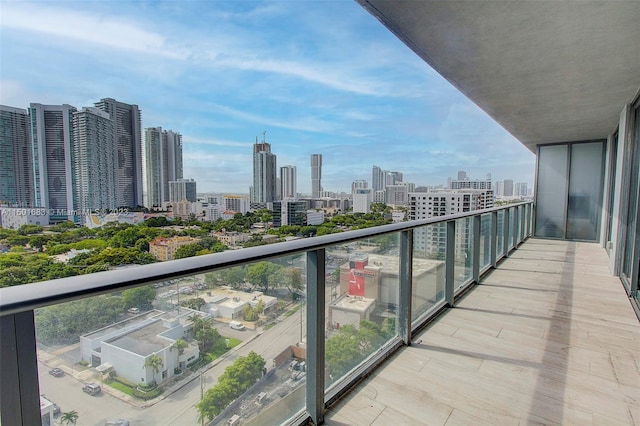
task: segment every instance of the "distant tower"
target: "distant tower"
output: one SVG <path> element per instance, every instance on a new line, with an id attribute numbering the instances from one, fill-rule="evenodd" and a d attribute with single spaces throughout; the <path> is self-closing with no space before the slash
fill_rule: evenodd
<path id="1" fill-rule="evenodd" d="M 73 212 L 75 209 L 73 192 L 73 152 L 72 148 L 73 136 L 72 126 L 73 114 L 77 109 L 67 104 L 59 105 L 47 105 L 32 103 L 29 110 L 33 151 L 35 206 L 47 208 L 54 211 L 50 216 L 50 220 L 75 220 Z"/>
<path id="2" fill-rule="evenodd" d="M 321 179 L 322 177 L 322 154 L 311 154 L 311 178 L 312 198 L 320 198 L 322 191 Z"/>
<path id="3" fill-rule="evenodd" d="M 266 132 L 263 132 L 263 140 L 259 143 L 257 139 L 253 147 L 253 185 L 251 202 L 258 203 L 266 203 L 275 201 L 277 192 L 276 188 L 277 180 L 276 156 L 271 153 L 271 145 L 265 141 Z"/>
<path id="4" fill-rule="evenodd" d="M 373 192 L 383 190 L 385 186 L 385 172 L 379 167 L 374 165 L 372 168 L 372 188 Z"/>
<path id="5" fill-rule="evenodd" d="M 295 166 L 288 165 L 280 168 L 281 197 L 283 200 L 288 199 L 297 199 L 297 174 Z"/>
<path id="6" fill-rule="evenodd" d="M 86 107 L 81 111 L 73 112 L 73 151 L 74 155 L 73 166 L 75 192 L 74 196 L 76 209 L 86 212 L 92 210 L 110 210 L 117 207 L 116 173 L 115 125 L 109 114 L 97 108 L 91 107 Z"/>
<path id="7" fill-rule="evenodd" d="M 34 207 L 32 149 L 29 128 L 29 116 L 27 110 L 0 105 L 0 204 L 6 203 L 12 206 L 25 207 Z"/>
<path id="8" fill-rule="evenodd" d="M 105 98 L 95 104 L 96 107 L 108 113 L 115 122 L 116 136 L 116 173 L 117 201 L 118 207 L 134 207 L 143 205 L 142 147 L 141 113 L 137 105 L 123 103 L 110 98 Z"/>
<path id="9" fill-rule="evenodd" d="M 169 201 L 169 182 L 173 181 L 177 181 L 183 178 L 182 143 L 182 138 L 181 134 L 171 131 L 162 131 L 161 127 L 153 127 L 145 129 L 145 152 L 147 192 L 147 199 L 146 203 L 147 207 L 162 206 L 163 203 Z"/>

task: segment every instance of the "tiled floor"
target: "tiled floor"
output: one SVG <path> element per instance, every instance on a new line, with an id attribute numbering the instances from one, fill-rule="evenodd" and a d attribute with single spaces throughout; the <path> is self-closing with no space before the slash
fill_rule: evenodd
<path id="1" fill-rule="evenodd" d="M 452 308 L 418 335 L 423 343 L 400 350 L 354 390 L 327 412 L 324 424 L 333 425 L 557 425 L 640 425 L 640 324 L 618 278 L 609 275 L 607 254 L 598 244 L 530 239 Z"/>

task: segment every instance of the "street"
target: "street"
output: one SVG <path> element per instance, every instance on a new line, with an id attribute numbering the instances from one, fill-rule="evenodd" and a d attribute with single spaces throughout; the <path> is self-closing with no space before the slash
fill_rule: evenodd
<path id="1" fill-rule="evenodd" d="M 82 391 L 83 382 L 67 374 L 62 377 L 54 377 L 48 374 L 50 367 L 39 362 L 39 372 L 41 393 L 60 406 L 62 413 L 74 410 L 79 414 L 77 425 L 103 425 L 109 419 L 120 418 L 129 420 L 131 426 L 172 425 L 199 425 L 198 414 L 195 405 L 201 399 L 201 393 L 217 384 L 217 379 L 234 360 L 253 351 L 265 358 L 267 368 L 271 367 L 271 360 L 289 346 L 294 345 L 300 340 L 301 330 L 301 318 L 304 313 L 296 312 L 260 335 L 226 354 L 211 368 L 202 375 L 203 390 L 200 384 L 199 375 L 191 375 L 187 380 L 191 380 L 189 383 L 150 407 L 140 408 L 110 395 L 108 386 L 103 386 L 103 392 L 96 396 L 90 396 Z M 240 333 L 245 334 L 244 339 L 250 339 L 254 332 L 246 330 Z M 222 335 L 231 330 L 221 328 Z M 47 364 L 55 363 L 56 358 Z M 83 374 L 76 371 L 76 376 Z"/>

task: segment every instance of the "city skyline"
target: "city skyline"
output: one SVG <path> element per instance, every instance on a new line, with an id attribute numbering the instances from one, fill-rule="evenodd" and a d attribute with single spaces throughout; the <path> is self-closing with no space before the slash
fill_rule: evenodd
<path id="1" fill-rule="evenodd" d="M 371 165 L 404 172 L 404 181 L 422 185 L 438 185 L 463 168 L 474 179 L 491 172 L 494 179 L 533 183 L 534 156 L 415 55 L 354 2 L 330 2 L 321 4 L 270 2 L 232 3 L 223 2 L 147 3 L 105 2 L 48 4 L 3 3 L 2 36 L 2 105 L 27 109 L 30 103 L 74 105 L 79 110 L 107 97 L 140 106 L 143 128 L 162 126 L 183 134 L 184 176 L 197 180 L 199 192 L 247 193 L 252 183 L 252 146 L 256 136 L 266 129 L 266 138 L 278 160 L 277 166 L 290 165 L 298 167 L 298 192 L 311 194 L 310 155 L 323 155 L 322 186 L 325 191 L 348 191 L 352 181 L 371 178 Z"/>

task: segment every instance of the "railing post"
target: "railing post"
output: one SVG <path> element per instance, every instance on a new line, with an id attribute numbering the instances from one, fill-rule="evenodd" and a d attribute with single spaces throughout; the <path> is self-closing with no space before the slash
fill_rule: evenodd
<path id="1" fill-rule="evenodd" d="M 510 225 L 510 208 L 504 208 L 503 227 L 503 253 L 505 257 L 509 256 L 510 247 L 509 249 L 510 243 L 509 237 L 510 231 L 509 233 Z"/>
<path id="2" fill-rule="evenodd" d="M 413 252 L 413 230 L 400 232 L 400 249 L 399 253 L 400 257 L 399 268 L 399 303 L 398 310 L 399 330 L 400 336 L 406 345 L 410 345 L 411 341 L 411 320 L 412 316 L 411 312 L 412 288 L 412 274 Z"/>
<path id="3" fill-rule="evenodd" d="M 0 322 L 0 423 L 7 425 L 23 425 L 28 426 L 41 424 L 40 402 L 37 361 L 37 352 L 35 334 L 34 310 L 30 310 L 11 315 L 1 316 Z"/>
<path id="4" fill-rule="evenodd" d="M 454 296 L 455 262 L 455 237 L 456 227 L 455 220 L 446 221 L 446 239 L 445 272 L 445 300 L 450 307 L 453 307 Z"/>
<path id="5" fill-rule="evenodd" d="M 514 215 L 514 224 L 513 241 L 514 249 L 517 249 L 519 245 L 520 229 L 520 206 L 516 206 L 515 208 Z"/>
<path id="6" fill-rule="evenodd" d="M 473 217 L 472 221 L 473 223 L 473 234 L 472 265 L 472 271 L 473 281 L 477 284 L 479 283 L 480 261 L 480 253 L 481 223 L 481 216 L 482 215 L 478 214 Z"/>
<path id="7" fill-rule="evenodd" d="M 521 217 L 520 242 L 524 242 L 525 237 L 526 217 L 527 205 L 523 205 L 521 209 Z"/>
<path id="8" fill-rule="evenodd" d="M 491 240 L 490 238 L 491 243 L 490 260 L 492 268 L 496 269 L 497 265 L 497 232 L 498 212 L 494 210 L 491 214 Z"/>
<path id="9" fill-rule="evenodd" d="M 307 252 L 307 313 L 306 317 L 307 323 L 307 347 L 306 408 L 315 425 L 323 423 L 324 419 L 325 357 L 325 339 L 324 328 L 326 323 L 325 314 L 325 259 L 326 253 L 324 248 Z"/>

